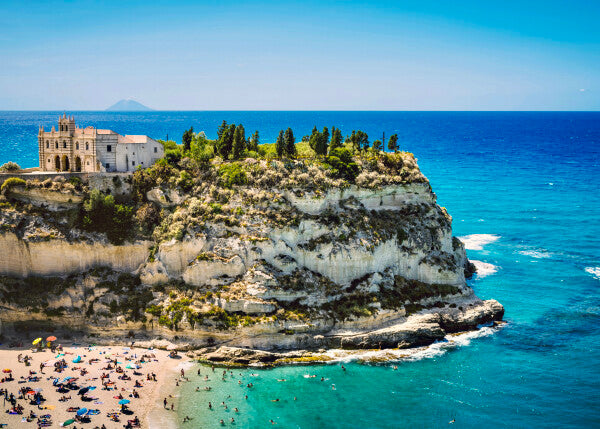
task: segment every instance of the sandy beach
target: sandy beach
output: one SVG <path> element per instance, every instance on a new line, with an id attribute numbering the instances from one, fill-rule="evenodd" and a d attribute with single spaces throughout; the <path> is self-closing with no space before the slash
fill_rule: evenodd
<path id="1" fill-rule="evenodd" d="M 32 351 L 32 347 L 21 347 L 9 348 L 4 345 L 0 348 L 0 388 L 3 411 L 0 417 L 0 427 L 58 427 L 72 419 L 77 419 L 77 410 L 86 408 L 88 412 L 79 411 L 85 421 L 70 422 L 66 427 L 111 428 L 124 428 L 131 421 L 132 427 L 149 428 L 176 426 L 176 420 L 170 409 L 172 404 L 177 405 L 176 398 L 168 396 L 174 393 L 176 380 L 181 376 L 181 369 L 190 366 L 189 360 L 183 356 L 175 359 L 169 358 L 169 351 L 119 346 L 90 346 L 75 344 L 63 347 L 62 351 L 54 350 Z M 163 404 L 164 398 L 168 398 L 167 411 Z M 20 414 L 9 413 L 21 407 Z M 139 420 L 139 426 L 133 426 L 136 416 Z M 128 401 L 124 410 L 120 404 Z M 112 420 L 114 415 L 119 421 Z"/>

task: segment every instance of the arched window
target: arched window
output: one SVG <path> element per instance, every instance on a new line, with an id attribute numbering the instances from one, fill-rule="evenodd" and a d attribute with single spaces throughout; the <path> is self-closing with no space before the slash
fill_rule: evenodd
<path id="1" fill-rule="evenodd" d="M 49 142 L 47 139 L 46 144 L 46 148 L 49 149 Z"/>
<path id="2" fill-rule="evenodd" d="M 65 141 L 63 141 L 63 148 L 67 148 L 67 142 Z"/>
<path id="3" fill-rule="evenodd" d="M 58 141 L 55 141 L 55 148 L 58 149 Z"/>
<path id="4" fill-rule="evenodd" d="M 86 151 L 89 150 L 89 143 L 86 142 L 85 147 Z"/>
<path id="5" fill-rule="evenodd" d="M 76 142 L 76 150 L 79 150 L 79 142 Z"/>

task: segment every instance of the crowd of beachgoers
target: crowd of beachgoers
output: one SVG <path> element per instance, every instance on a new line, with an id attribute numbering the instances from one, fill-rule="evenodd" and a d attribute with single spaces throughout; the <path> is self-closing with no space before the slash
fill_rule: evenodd
<path id="1" fill-rule="evenodd" d="M 108 347 L 73 343 L 63 347 L 55 337 L 37 338 L 31 344 L 15 343 L 0 346 L 0 398 L 3 402 L 4 413 L 0 414 L 0 427 L 82 427 L 98 429 L 121 428 L 148 428 L 147 414 L 160 403 L 161 384 L 182 360 L 175 352 L 160 350 L 118 346 Z"/>

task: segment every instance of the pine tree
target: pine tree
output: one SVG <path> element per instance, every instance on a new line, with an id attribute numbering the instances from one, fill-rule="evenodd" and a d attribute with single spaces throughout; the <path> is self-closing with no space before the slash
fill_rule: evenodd
<path id="1" fill-rule="evenodd" d="M 383 145 L 382 141 L 377 139 L 373 143 L 373 147 L 374 151 L 378 152 L 382 150 Z"/>
<path id="2" fill-rule="evenodd" d="M 316 153 L 316 147 L 319 136 L 319 133 L 316 126 L 314 126 L 310 136 L 309 139 L 309 145 Z"/>
<path id="3" fill-rule="evenodd" d="M 233 146 L 233 142 L 236 128 L 235 124 L 231 124 L 223 133 L 218 143 L 218 150 L 219 154 L 224 158 L 222 159 L 228 159 L 228 158 L 232 151 Z"/>
<path id="4" fill-rule="evenodd" d="M 394 134 L 390 136 L 388 142 L 388 149 L 391 151 L 397 152 L 398 148 L 398 138 L 397 134 Z"/>
<path id="5" fill-rule="evenodd" d="M 258 151 L 259 139 L 259 133 L 257 129 L 252 136 L 248 143 L 248 150 L 251 151 Z"/>
<path id="6" fill-rule="evenodd" d="M 365 151 L 369 148 L 370 144 L 368 139 L 368 135 L 364 132 L 360 130 L 359 130 L 354 134 L 355 142 L 356 140 L 355 146 L 359 151 L 361 150 L 365 150 Z"/>
<path id="7" fill-rule="evenodd" d="M 191 147 L 191 143 L 194 136 L 193 129 L 193 127 L 190 127 L 190 129 L 185 131 L 182 136 L 183 150 L 185 152 L 189 151 Z"/>
<path id="8" fill-rule="evenodd" d="M 284 141 L 284 131 L 280 130 L 279 134 L 276 141 L 276 152 L 278 157 L 282 159 L 285 150 Z"/>
<path id="9" fill-rule="evenodd" d="M 233 159 L 236 160 L 241 158 L 243 154 L 245 147 L 245 138 L 244 129 L 242 125 L 240 125 L 235 128 L 233 141 L 232 143 Z"/>
<path id="10" fill-rule="evenodd" d="M 224 133 L 228 128 L 227 122 L 224 119 L 222 123 L 219 127 L 217 133 L 217 141 L 220 140 Z"/>
<path id="11" fill-rule="evenodd" d="M 329 151 L 331 154 L 331 151 L 337 148 L 342 146 L 342 134 L 340 129 L 338 128 L 332 127 L 332 132 L 331 139 L 329 147 Z"/>
<path id="12" fill-rule="evenodd" d="M 293 158 L 296 156 L 296 151 L 295 140 L 292 129 L 288 128 L 285 132 L 284 139 L 284 144 L 285 152 L 288 157 Z"/>

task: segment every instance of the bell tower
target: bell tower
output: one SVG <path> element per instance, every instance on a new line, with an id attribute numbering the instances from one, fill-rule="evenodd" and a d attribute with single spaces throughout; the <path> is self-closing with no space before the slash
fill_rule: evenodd
<path id="1" fill-rule="evenodd" d="M 64 135 L 73 136 L 76 127 L 75 126 L 74 116 L 68 117 L 67 118 L 66 114 L 63 114 L 59 119 L 59 123 L 58 130 L 61 135 Z"/>

